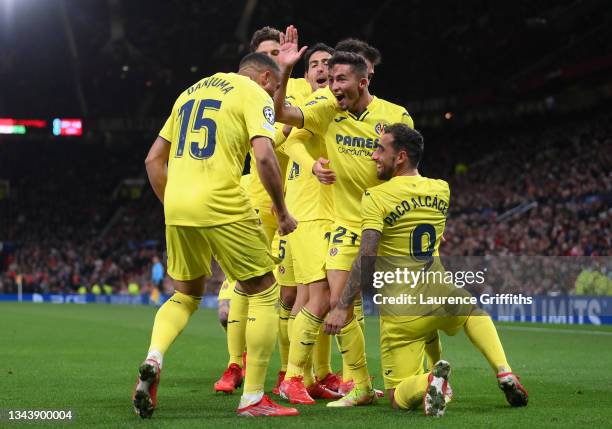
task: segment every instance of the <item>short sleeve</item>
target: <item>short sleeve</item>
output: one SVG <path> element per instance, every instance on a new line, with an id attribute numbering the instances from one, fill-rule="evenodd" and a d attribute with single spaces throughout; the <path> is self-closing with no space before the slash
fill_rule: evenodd
<path id="1" fill-rule="evenodd" d="M 370 229 L 378 231 L 382 233 L 384 222 L 384 210 L 382 210 L 376 202 L 375 198 L 368 189 L 366 190 L 362 197 L 361 211 L 362 225 L 362 230 Z"/>
<path id="2" fill-rule="evenodd" d="M 169 142 L 172 142 L 173 137 L 174 133 L 175 113 L 174 107 L 171 114 L 169 117 L 168 117 L 164 125 L 160 131 L 158 135 Z"/>
<path id="3" fill-rule="evenodd" d="M 412 118 L 408 112 L 406 111 L 405 111 L 402 113 L 401 122 L 407 125 L 411 128 L 414 129 L 414 122 Z"/>
<path id="4" fill-rule="evenodd" d="M 450 200 L 451 196 L 450 187 L 448 183 L 449 182 L 444 181 L 445 185 L 445 194 L 448 207 L 450 207 Z M 447 211 L 448 213 L 448 209 L 447 207 Z"/>
<path id="5" fill-rule="evenodd" d="M 318 90 L 310 95 L 299 108 L 302 112 L 304 119 L 304 124 L 303 128 L 308 130 L 313 134 L 322 135 L 326 132 L 328 125 L 336 114 L 336 101 L 331 92 L 327 89 Z"/>
<path id="6" fill-rule="evenodd" d="M 266 93 L 266 92 L 254 83 L 249 82 L 249 85 L 244 85 L 243 104 L 243 112 L 249 140 L 259 136 L 267 137 L 274 140 L 276 130 L 274 126 L 275 122 L 275 116 L 272 99 Z"/>
<path id="7" fill-rule="evenodd" d="M 275 133 L 273 141 L 274 145 L 276 149 L 280 148 L 285 142 L 287 138 L 283 132 L 283 124 L 279 123 L 277 123 L 275 129 Z"/>

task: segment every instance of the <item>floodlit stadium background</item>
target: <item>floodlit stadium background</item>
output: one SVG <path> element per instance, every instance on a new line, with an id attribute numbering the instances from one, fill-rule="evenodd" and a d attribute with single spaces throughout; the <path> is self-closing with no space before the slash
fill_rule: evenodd
<path id="1" fill-rule="evenodd" d="M 499 269 L 492 277 L 499 293 L 523 292 L 537 298 L 538 317 L 530 319 L 530 308 L 491 308 L 504 345 L 530 391 L 530 407 L 518 410 L 507 408 L 484 360 L 463 337 L 443 337 L 444 356 L 453 362 L 455 399 L 443 425 L 455 428 L 496 424 L 515 427 L 608 425 L 610 404 L 610 353 L 611 328 L 612 318 L 612 108 L 612 11 L 607 1 L 587 0 L 490 2 L 486 1 L 440 2 L 385 0 L 377 2 L 301 2 L 253 0 L 0 0 L 0 345 L 0 427 L 8 409 L 74 410 L 74 427 L 126 427 L 141 423 L 132 413 L 130 399 L 137 363 L 143 358 L 156 308 L 173 289 L 165 270 L 164 211 L 148 185 L 143 160 L 179 93 L 197 80 L 218 71 L 234 71 L 255 29 L 268 25 L 281 29 L 292 23 L 299 29 L 300 45 L 322 42 L 332 45 L 346 37 L 362 38 L 378 48 L 384 56 L 370 87 L 373 94 L 406 107 L 427 142 L 420 174 L 450 181 L 451 207 L 441 254 L 460 262 L 495 261 Z M 213 310 L 201 309 L 173 347 L 162 385 L 157 426 L 171 428 L 235 424 L 236 397 L 213 396 L 212 385 L 226 366 L 225 337 Z M 430 426 L 420 415 L 390 412 L 384 400 L 380 405 L 331 415 L 323 404 L 302 408 L 296 425 L 355 427 L 355 422 L 371 427 Z M 381 379 L 377 319 L 367 317 L 367 359 L 378 386 Z M 219 282 L 210 282 L 202 306 L 215 308 Z M 268 372 L 267 391 L 273 385 L 279 361 L 275 354 Z M 547 326 L 504 322 L 521 320 L 547 322 Z M 45 305 L 41 303 L 101 303 L 97 305 Z M 340 368 L 340 355 L 334 351 L 333 368 Z M 264 425 L 290 427 L 283 419 Z M 293 77 L 304 73 L 300 63 Z M 365 300 L 368 314 L 376 310 Z"/>
<path id="2" fill-rule="evenodd" d="M 113 293 L 125 293 L 132 282 L 144 293 L 151 289 L 152 256 L 163 257 L 163 214 L 146 181 L 143 158 L 178 93 L 208 73 L 234 70 L 254 30 L 268 24 L 281 28 L 292 22 L 299 28 L 301 45 L 324 41 L 331 45 L 348 36 L 362 38 L 379 48 L 384 58 L 372 81 L 372 93 L 406 107 L 427 140 L 421 174 L 450 180 L 452 193 L 451 214 L 442 251 L 449 255 L 520 254 L 589 256 L 610 255 L 611 119 L 609 108 L 612 93 L 610 15 L 606 2 L 580 2 L 444 3 L 388 1 L 350 5 L 340 1 L 315 7 L 305 2 L 255 1 L 175 1 L 159 2 L 3 0 L 1 6 L 0 109 L 0 293 L 16 293 L 20 284 L 24 293 L 78 292 L 79 287 L 109 286 Z M 542 292 L 568 293 L 575 284 L 547 284 Z M 605 284 L 597 294 L 610 293 Z M 301 76 L 302 66 L 293 75 Z"/>

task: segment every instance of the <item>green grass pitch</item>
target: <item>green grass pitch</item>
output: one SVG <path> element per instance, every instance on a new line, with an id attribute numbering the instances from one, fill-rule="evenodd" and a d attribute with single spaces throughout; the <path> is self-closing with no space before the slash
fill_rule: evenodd
<path id="1" fill-rule="evenodd" d="M 224 333 L 216 321 L 216 311 L 200 309 L 166 356 L 159 392 L 159 406 L 151 420 L 142 420 L 133 413 L 130 400 L 138 366 L 146 354 L 155 308 L 142 306 L 71 305 L 0 303 L 0 407 L 3 417 L 0 428 L 31 426 L 27 423 L 6 421 L 6 412 L 10 409 L 74 410 L 75 419 L 71 422 L 40 422 L 30 425 L 75 428 L 185 428 L 189 427 L 342 428 L 431 427 L 440 428 L 511 427 L 515 428 L 564 427 L 612 427 L 612 327 L 563 327 L 509 324 L 500 325 L 500 334 L 511 364 L 531 394 L 528 408 L 513 409 L 508 406 L 485 360 L 462 333 L 453 338 L 443 336 L 443 356 L 452 363 L 451 383 L 456 394 L 443 419 L 426 419 L 421 412 L 400 412 L 390 410 L 386 397 L 374 406 L 337 410 L 326 409 L 323 403 L 312 406 L 299 406 L 301 417 L 244 419 L 233 415 L 240 395 L 227 396 L 213 393 L 212 385 L 225 368 L 227 356 Z M 382 388 L 378 348 L 378 327 L 376 318 L 368 318 L 366 338 L 369 366 L 378 387 Z M 268 374 L 267 391 L 272 388 L 279 362 L 275 352 Z M 339 354 L 334 350 L 334 368 L 339 369 Z"/>

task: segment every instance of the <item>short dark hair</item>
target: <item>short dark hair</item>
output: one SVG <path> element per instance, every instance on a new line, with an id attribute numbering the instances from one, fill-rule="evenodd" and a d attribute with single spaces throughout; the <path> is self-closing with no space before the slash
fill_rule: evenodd
<path id="1" fill-rule="evenodd" d="M 270 40 L 275 41 L 280 43 L 280 31 L 272 27 L 266 26 L 254 32 L 249 45 L 250 52 L 255 52 L 259 46 L 262 42 Z"/>
<path id="2" fill-rule="evenodd" d="M 329 46 L 324 43 L 317 43 L 307 50 L 304 56 L 305 70 L 308 71 L 309 69 L 309 61 L 311 56 L 316 52 L 323 51 L 333 55 L 335 51 L 332 47 Z"/>
<path id="3" fill-rule="evenodd" d="M 384 127 L 385 134 L 391 134 L 393 137 L 393 146 L 397 151 L 402 150 L 407 152 L 410 164 L 413 168 L 417 168 L 422 158 L 424 150 L 424 140 L 422 135 L 417 131 L 411 128 L 407 125 L 403 123 L 395 123 Z"/>
<path id="4" fill-rule="evenodd" d="M 356 53 L 361 55 L 369 61 L 375 66 L 380 65 L 382 58 L 380 51 L 376 48 L 370 45 L 364 41 L 354 38 L 348 38 L 343 40 L 342 40 L 336 44 L 335 49 L 338 51 L 344 51 Z"/>
<path id="5" fill-rule="evenodd" d="M 364 59 L 361 55 L 355 53 L 342 51 L 336 51 L 328 61 L 328 67 L 331 69 L 335 65 L 339 64 L 343 64 L 350 65 L 353 70 L 358 76 L 363 77 L 367 77 L 368 74 L 367 69 L 367 65 Z"/>
<path id="6" fill-rule="evenodd" d="M 280 72 L 279 66 L 274 60 L 264 53 L 260 53 L 254 52 L 255 53 L 250 53 L 243 57 L 239 64 L 239 69 L 242 69 L 246 67 L 253 66 L 260 69 L 271 69 L 277 72 Z"/>

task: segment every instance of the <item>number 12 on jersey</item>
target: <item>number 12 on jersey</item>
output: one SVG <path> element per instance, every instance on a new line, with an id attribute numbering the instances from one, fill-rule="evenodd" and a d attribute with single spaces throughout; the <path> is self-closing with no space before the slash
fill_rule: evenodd
<path id="1" fill-rule="evenodd" d="M 202 128 L 206 128 L 206 136 L 203 142 L 191 141 L 189 147 L 189 153 L 191 157 L 197 160 L 203 160 L 209 158 L 214 154 L 216 143 L 216 132 L 217 126 L 213 119 L 206 117 L 207 110 L 219 110 L 221 106 L 221 101 L 212 99 L 204 99 L 199 101 L 198 106 L 191 130 L 191 133 L 198 133 Z M 191 120 L 191 116 L 196 100 L 192 99 L 184 103 L 179 110 L 180 128 L 179 139 L 175 157 L 179 158 L 183 156 L 187 134 Z M 204 146 L 200 149 L 200 143 Z"/>

